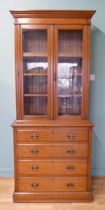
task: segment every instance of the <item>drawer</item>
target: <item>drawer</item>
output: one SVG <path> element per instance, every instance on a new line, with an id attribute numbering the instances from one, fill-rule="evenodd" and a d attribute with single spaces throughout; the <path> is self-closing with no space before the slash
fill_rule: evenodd
<path id="1" fill-rule="evenodd" d="M 86 186 L 87 182 L 86 177 L 42 177 L 30 177 L 26 178 L 19 177 L 18 180 L 18 191 L 23 192 L 49 192 L 58 192 L 63 191 L 61 192 L 76 191 L 86 191 Z"/>
<path id="2" fill-rule="evenodd" d="M 75 142 L 77 143 L 61 144 L 31 144 L 25 145 L 27 144 L 21 145 L 23 144 L 18 144 L 16 150 L 17 148 L 17 157 L 20 158 L 42 158 L 61 157 L 87 157 L 88 155 L 88 143 L 79 143 Z"/>
<path id="3" fill-rule="evenodd" d="M 70 160 L 28 160 L 30 161 L 24 160 L 19 160 L 17 166 L 18 171 L 18 175 L 22 176 L 23 175 L 42 175 L 66 175 L 86 175 L 87 173 L 87 161 L 85 160 L 78 161 Z"/>
<path id="4" fill-rule="evenodd" d="M 87 141 L 88 139 L 88 129 L 72 129 L 74 128 L 70 129 L 56 130 L 50 130 L 52 129 L 48 130 L 18 130 L 16 131 L 16 135 L 17 141 L 24 142 L 34 142 L 47 141 L 45 142 L 50 141 Z"/>

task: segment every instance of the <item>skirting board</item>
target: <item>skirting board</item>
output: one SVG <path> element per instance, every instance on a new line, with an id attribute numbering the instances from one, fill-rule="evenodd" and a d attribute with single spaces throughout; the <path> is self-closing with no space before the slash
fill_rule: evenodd
<path id="1" fill-rule="evenodd" d="M 95 176 L 93 177 L 98 176 L 105 176 L 105 168 L 103 169 L 99 168 L 101 169 L 97 168 L 92 168 L 91 170 L 92 176 Z"/>
<path id="2" fill-rule="evenodd" d="M 13 177 L 14 175 L 14 169 L 0 169 L 0 177 Z"/>
<path id="3" fill-rule="evenodd" d="M 105 177 L 105 169 L 102 169 L 92 168 L 92 177 L 96 178 L 94 177 L 101 177 L 99 178 L 104 177 Z M 0 169 L 0 177 L 13 177 L 14 175 L 14 169 Z"/>

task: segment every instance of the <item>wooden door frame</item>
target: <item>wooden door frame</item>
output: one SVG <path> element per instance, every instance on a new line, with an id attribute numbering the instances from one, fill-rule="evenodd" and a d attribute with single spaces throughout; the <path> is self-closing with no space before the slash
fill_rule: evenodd
<path id="1" fill-rule="evenodd" d="M 22 38 L 21 29 L 21 25 L 15 25 L 15 73 L 16 89 L 16 118 L 17 120 L 21 120 L 22 118 L 22 111 L 23 113 L 22 108 L 21 91 L 23 91 L 21 85 L 21 73 L 20 68 L 21 70 L 23 68 L 22 63 L 23 63 L 22 58 L 22 41 L 21 43 Z"/>
<path id="2" fill-rule="evenodd" d="M 53 77 L 52 71 L 53 65 L 53 26 L 51 25 L 40 25 L 42 24 L 34 25 L 29 25 L 31 24 L 26 25 L 22 24 L 24 25 L 16 25 L 15 39 L 15 45 L 16 63 L 16 101 L 17 101 L 16 105 L 17 109 L 17 119 L 24 120 L 28 120 L 41 119 L 52 119 L 53 117 L 53 83 L 52 85 Z M 41 29 L 40 30 L 46 29 L 48 33 L 48 115 L 46 116 L 25 116 L 24 113 L 24 93 L 23 68 L 23 56 L 22 37 L 22 31 L 26 29 L 27 30 Z M 17 76 L 18 73 L 18 78 Z"/>
<path id="3" fill-rule="evenodd" d="M 54 119 L 67 119 L 71 120 L 76 119 L 88 119 L 89 117 L 89 106 L 90 102 L 89 98 L 90 90 L 90 50 L 89 52 L 90 46 L 90 25 L 66 25 L 68 24 L 64 25 L 58 24 L 60 25 L 54 25 L 54 74 L 56 79 L 54 81 L 54 115 Z M 81 115 L 77 116 L 58 116 L 58 111 L 57 109 L 58 105 L 57 100 L 57 74 L 58 56 L 58 31 L 59 29 L 63 30 L 82 30 L 83 32 L 83 45 L 82 62 L 82 111 Z"/>

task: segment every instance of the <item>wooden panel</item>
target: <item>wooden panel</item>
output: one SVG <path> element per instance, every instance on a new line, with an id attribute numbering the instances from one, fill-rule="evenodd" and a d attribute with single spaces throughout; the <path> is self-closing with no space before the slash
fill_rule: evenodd
<path id="1" fill-rule="evenodd" d="M 87 178 L 88 176 L 87 183 L 87 191 L 91 191 L 91 185 L 92 181 L 91 177 L 92 179 L 91 175 L 92 177 L 91 173 L 91 169 L 92 165 L 91 167 L 92 153 L 92 130 L 90 127 L 89 131 L 89 135 L 88 148 L 88 156 L 87 169 L 88 169 L 87 172 Z"/>
<path id="2" fill-rule="evenodd" d="M 17 25 L 22 24 L 26 25 L 24 24 L 28 25 L 26 24 L 55 24 L 53 25 L 60 24 L 65 24 L 65 19 L 63 18 L 39 18 L 41 19 L 37 18 L 28 18 L 30 19 L 26 18 L 28 19 L 24 18 L 19 18 L 14 20 L 16 21 L 14 23 Z M 76 24 L 80 25 L 81 24 L 86 25 L 90 25 L 90 19 L 86 19 L 80 18 L 79 19 L 73 18 L 75 19 L 70 18 L 68 19 L 66 19 L 66 24 L 74 25 L 74 24 L 78 25 Z"/>
<path id="3" fill-rule="evenodd" d="M 87 173 L 87 161 L 85 160 L 77 161 L 79 160 L 73 161 L 75 160 L 28 160 L 30 161 L 19 160 L 18 163 L 18 175 L 22 176 L 23 175 L 35 175 L 65 175 L 63 176 L 70 175 L 86 175 Z"/>
<path id="4" fill-rule="evenodd" d="M 17 148 L 17 152 L 18 158 L 38 158 L 45 157 L 43 158 L 58 157 L 87 157 L 88 155 L 88 144 L 86 143 L 72 143 L 70 144 L 45 144 L 23 145 L 18 145 Z"/>
<path id="5" fill-rule="evenodd" d="M 72 191 L 85 191 L 86 189 L 86 178 L 84 177 L 42 177 L 44 178 L 40 177 L 30 178 L 31 177 L 25 178 L 19 177 L 18 180 L 18 191 L 25 192 L 44 192 L 42 191 L 51 192 L 57 192 L 61 191 L 65 192 Z"/>
<path id="6" fill-rule="evenodd" d="M 49 120 L 41 119 L 39 120 L 30 120 L 32 121 L 26 120 L 27 121 L 20 120 L 16 120 L 12 123 L 12 127 L 16 127 L 16 131 L 25 129 L 32 130 L 30 129 L 35 129 L 36 126 L 37 130 L 40 126 L 41 127 L 48 129 L 48 130 L 51 129 L 52 126 L 54 130 L 56 128 L 58 127 L 58 129 L 64 128 L 62 129 L 65 130 L 65 128 L 70 128 L 79 130 L 83 129 L 82 130 L 86 129 L 87 131 L 89 127 L 94 127 L 94 123 L 93 125 L 92 121 L 88 120 L 72 120 L 66 119 L 66 123 L 65 124 L 65 120 Z"/>
<path id="7" fill-rule="evenodd" d="M 51 140 L 56 141 L 87 141 L 88 139 L 88 131 L 87 129 L 81 130 L 83 129 L 78 130 L 80 129 L 75 129 L 55 130 L 54 129 L 50 130 L 38 130 L 35 129 L 31 130 L 17 130 L 17 141 L 30 142 L 34 142 L 39 141 L 37 142 L 44 141 L 53 141 Z"/>
<path id="8" fill-rule="evenodd" d="M 21 26 L 17 25 L 15 28 L 15 72 L 16 88 L 16 116 L 17 120 L 22 119 L 23 107 L 22 102 L 23 104 L 23 97 L 22 99 L 23 91 L 22 76 L 23 63 L 22 58 L 22 39 Z M 20 70 L 21 68 L 21 72 Z"/>
<path id="9" fill-rule="evenodd" d="M 21 192 L 23 193 L 15 192 L 13 194 L 13 201 L 18 203 L 25 202 L 34 203 L 32 202 L 38 203 L 38 208 L 39 206 L 39 202 L 41 203 L 61 203 L 61 207 L 62 205 L 62 203 L 67 203 L 78 202 L 76 203 L 84 202 L 91 202 L 93 201 L 93 197 L 92 192 L 74 192 L 76 193 L 72 192 L 56 192 L 48 193 L 50 192 L 44 193 L 45 192 L 40 193 L 42 192 L 37 193 L 35 192 L 36 193 L 31 192 L 33 193 L 29 193 Z M 49 204 L 51 208 L 52 208 L 52 205 Z M 54 207 L 55 209 L 55 205 L 57 204 L 54 204 Z M 57 207 L 58 209 L 58 204 Z M 87 203 L 86 204 L 87 207 Z M 78 205 L 80 205 L 79 203 Z M 47 205 L 48 207 L 48 204 Z M 89 205 L 90 207 L 90 204 Z M 67 208 L 68 210 L 68 207 Z"/>
<path id="10" fill-rule="evenodd" d="M 23 18 L 23 17 L 27 19 L 28 18 L 38 17 L 39 18 L 47 18 L 47 17 L 49 18 L 54 17 L 59 18 L 63 17 L 64 18 L 84 18 L 89 19 L 87 18 L 92 18 L 92 17 L 95 12 L 95 10 L 32 10 L 20 11 L 12 10 L 10 11 L 14 18 L 21 18 L 19 17 Z"/>
<path id="11" fill-rule="evenodd" d="M 82 119 L 87 119 L 89 118 L 90 100 L 90 37 L 91 39 L 90 34 L 90 27 L 85 26 L 83 32 L 83 65 L 82 63 L 83 69 L 83 86 L 82 90 L 83 94 L 82 109 Z"/>

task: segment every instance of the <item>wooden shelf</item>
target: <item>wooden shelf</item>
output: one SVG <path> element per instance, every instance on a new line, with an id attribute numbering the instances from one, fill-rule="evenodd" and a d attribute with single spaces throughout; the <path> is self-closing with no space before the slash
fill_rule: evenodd
<path id="1" fill-rule="evenodd" d="M 46 53 L 40 52 L 24 52 L 23 55 L 23 57 L 47 57 L 49 55 L 45 52 Z"/>
<path id="2" fill-rule="evenodd" d="M 43 74 L 39 73 L 24 73 L 24 76 L 48 76 L 48 74 L 46 73 L 41 73 Z M 63 77 L 58 77 L 58 79 L 70 79 L 72 77 L 65 77 L 61 76 Z M 76 74 L 72 74 L 72 76 L 82 76 L 82 73 L 78 73 Z"/>
<path id="3" fill-rule="evenodd" d="M 39 73 L 24 73 L 24 76 L 48 76 L 48 74 L 46 73 L 41 73 L 43 74 Z"/>
<path id="4" fill-rule="evenodd" d="M 68 76 L 69 77 L 63 76 L 65 77 L 61 76 L 58 76 L 58 79 L 70 79 L 72 77 Z M 73 74 L 70 76 L 82 76 L 82 73 L 75 73 L 77 74 Z"/>
<path id="5" fill-rule="evenodd" d="M 73 97 L 82 97 L 82 94 L 59 94 L 58 97 L 60 98 Z"/>
<path id="6" fill-rule="evenodd" d="M 46 53 L 40 52 L 24 52 L 23 55 L 23 57 L 46 57 L 49 55 L 45 52 Z M 82 54 L 78 54 L 68 53 L 60 53 L 59 52 L 58 57 L 75 57 L 78 58 L 76 57 L 82 58 Z"/>
<path id="7" fill-rule="evenodd" d="M 48 94 L 24 94 L 24 97 L 29 97 L 40 96 L 38 97 L 43 96 L 48 96 Z"/>
<path id="8" fill-rule="evenodd" d="M 79 57 L 82 58 L 82 54 L 73 53 L 69 53 L 63 52 L 65 53 L 58 53 L 58 57 L 77 57 L 75 58 Z"/>

